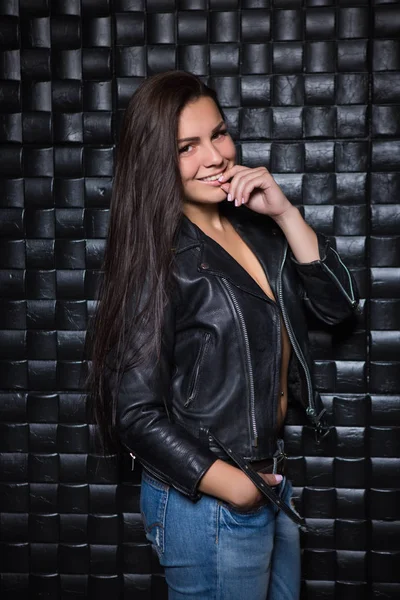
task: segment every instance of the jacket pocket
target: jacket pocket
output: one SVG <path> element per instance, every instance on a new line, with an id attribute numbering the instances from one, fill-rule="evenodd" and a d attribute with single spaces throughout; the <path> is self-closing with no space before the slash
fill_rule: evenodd
<path id="1" fill-rule="evenodd" d="M 164 533 L 166 512 L 170 486 L 152 477 L 143 468 L 142 475 L 140 498 L 140 511 L 147 539 L 152 543 L 160 559 L 164 552 L 164 541 L 165 537 Z"/>
<path id="2" fill-rule="evenodd" d="M 204 332 L 199 352 L 197 358 L 189 385 L 188 389 L 187 398 L 184 404 L 185 407 L 188 407 L 194 400 L 198 392 L 202 365 L 206 356 L 211 336 L 210 332 Z"/>

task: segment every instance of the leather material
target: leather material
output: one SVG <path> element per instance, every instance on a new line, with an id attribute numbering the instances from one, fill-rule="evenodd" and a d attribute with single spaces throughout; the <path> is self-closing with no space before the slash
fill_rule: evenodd
<path id="1" fill-rule="evenodd" d="M 288 390 L 292 400 L 300 406 L 314 428 L 318 439 L 330 430 L 320 397 L 313 388 L 306 319 L 307 309 L 328 324 L 338 323 L 353 313 L 359 299 L 356 282 L 325 235 L 317 231 L 320 260 L 300 264 L 291 253 L 284 234 L 271 218 L 257 214 L 245 207 L 235 208 L 224 202 L 220 208 L 256 255 L 265 271 L 277 303 L 267 296 L 247 272 L 218 244 L 184 216 L 175 246 L 176 286 L 165 314 L 162 351 L 158 362 L 125 372 L 118 400 L 117 421 L 121 441 L 153 474 L 195 500 L 200 497 L 197 487 L 200 478 L 217 458 L 227 459 L 225 452 L 204 432 L 210 428 L 217 439 L 246 461 L 262 460 L 273 455 L 278 434 L 276 417 L 281 353 L 280 324 L 279 313 L 283 310 L 294 346 L 289 365 Z M 107 377 L 112 391 L 113 376 L 111 371 Z"/>
<path id="2" fill-rule="evenodd" d="M 129 99 L 141 81 L 153 73 L 180 67 L 201 75 L 218 93 L 243 166 L 267 166 L 290 201 L 304 209 L 308 223 L 331 236 L 358 281 L 362 298 L 354 327 L 327 329 L 311 319 L 309 331 L 316 385 L 336 428 L 318 449 L 300 412 L 291 407 L 285 430 L 295 500 L 314 532 L 303 537 L 303 597 L 309 599 L 399 600 L 400 478 L 399 466 L 400 380 L 399 357 L 400 307 L 400 101 L 399 2 L 296 2 L 186 0 L 179 3 L 140 0 L 96 1 L 2 0 L 0 6 L 2 29 L 1 95 L 2 143 L 0 349 L 2 432 L 0 499 L 2 546 L 0 600 L 83 598 L 98 600 L 120 597 L 167 600 L 167 586 L 139 525 L 140 464 L 131 473 L 128 455 L 119 460 L 97 455 L 89 444 L 85 394 L 81 384 L 89 366 L 82 348 L 102 265 L 109 214 L 118 126 Z"/>

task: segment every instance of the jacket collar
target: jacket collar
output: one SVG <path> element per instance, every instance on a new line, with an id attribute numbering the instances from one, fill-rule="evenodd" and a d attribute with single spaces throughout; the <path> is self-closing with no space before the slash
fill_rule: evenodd
<path id="1" fill-rule="evenodd" d="M 271 217 L 258 214 L 244 206 L 237 208 L 223 201 L 220 205 L 220 210 L 229 220 L 240 236 L 253 252 L 258 259 L 266 274 L 275 298 L 277 298 L 277 283 L 279 271 L 287 243 L 284 234 Z M 199 271 L 209 273 L 228 280 L 237 287 L 264 300 L 272 301 L 242 266 L 227 252 L 187 217 L 183 215 L 176 245 L 176 253 L 180 253 L 190 248 L 200 247 L 197 267 Z"/>

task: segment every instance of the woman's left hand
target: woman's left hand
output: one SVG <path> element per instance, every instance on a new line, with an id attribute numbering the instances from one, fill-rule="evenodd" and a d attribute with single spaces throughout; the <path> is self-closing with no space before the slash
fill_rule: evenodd
<path id="1" fill-rule="evenodd" d="M 221 189 L 230 195 L 230 201 L 234 201 L 236 206 L 245 204 L 252 210 L 259 213 L 268 215 L 274 218 L 280 217 L 285 211 L 293 206 L 284 194 L 269 172 L 265 167 L 250 168 L 239 165 L 235 165 L 223 174 L 224 179 L 222 180 Z M 228 183 L 224 182 L 228 179 L 232 180 Z"/>

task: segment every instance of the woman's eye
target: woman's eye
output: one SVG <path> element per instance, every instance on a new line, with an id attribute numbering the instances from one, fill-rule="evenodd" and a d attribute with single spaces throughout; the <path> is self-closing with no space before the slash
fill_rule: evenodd
<path id="1" fill-rule="evenodd" d="M 228 133 L 227 130 L 222 130 L 213 135 L 216 136 L 221 135 L 225 136 Z"/>
<path id="2" fill-rule="evenodd" d="M 189 148 L 192 146 L 189 145 L 184 147 L 180 149 L 179 148 L 179 153 L 183 153 L 184 152 Z"/>
<path id="3" fill-rule="evenodd" d="M 179 154 L 185 154 L 186 152 L 190 152 L 190 148 L 193 148 L 193 144 L 188 144 L 187 146 L 183 146 L 183 148 L 179 148 Z M 228 135 L 228 133 L 227 129 L 223 129 L 222 131 L 217 131 L 212 137 L 212 139 L 216 138 L 219 136 L 223 136 Z"/>

